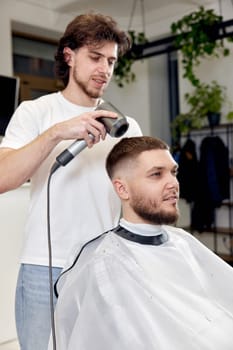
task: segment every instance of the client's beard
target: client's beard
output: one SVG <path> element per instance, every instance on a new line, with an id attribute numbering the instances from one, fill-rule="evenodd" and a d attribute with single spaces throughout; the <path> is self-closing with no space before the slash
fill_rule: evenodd
<path id="1" fill-rule="evenodd" d="M 143 203 L 145 202 L 139 200 L 135 200 L 133 204 L 131 204 L 133 209 L 137 215 L 148 222 L 152 223 L 150 224 L 161 225 L 163 224 L 168 225 L 175 224 L 177 221 L 179 217 L 179 209 L 175 207 L 174 206 L 174 211 L 156 210 L 156 203 Z"/>
<path id="2" fill-rule="evenodd" d="M 179 215 L 178 211 L 175 213 L 167 212 L 163 211 L 152 213 L 146 212 L 142 210 L 135 210 L 136 213 L 143 219 L 151 223 L 151 224 L 160 225 L 164 224 L 165 225 L 171 225 L 176 223 L 179 217 Z"/>

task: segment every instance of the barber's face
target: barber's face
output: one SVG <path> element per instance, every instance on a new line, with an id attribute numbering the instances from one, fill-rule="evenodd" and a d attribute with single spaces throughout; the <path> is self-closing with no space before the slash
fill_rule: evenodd
<path id="1" fill-rule="evenodd" d="M 84 46 L 78 49 L 71 52 L 71 61 L 69 62 L 70 68 L 70 81 L 76 88 L 78 92 L 86 94 L 88 97 L 95 98 L 102 96 L 105 90 L 109 83 L 113 73 L 115 63 L 117 59 L 117 44 L 114 42 L 109 42 L 105 41 L 99 46 Z"/>
<path id="2" fill-rule="evenodd" d="M 177 164 L 172 157 L 169 151 L 165 150 L 150 150 L 142 153 L 138 158 L 138 163 L 132 172 L 133 176 L 128 180 L 129 205 L 137 218 L 142 218 L 146 223 L 159 224 L 171 224 L 176 222 L 179 216 L 178 204 L 179 190 L 179 186 L 176 175 L 177 175 Z"/>

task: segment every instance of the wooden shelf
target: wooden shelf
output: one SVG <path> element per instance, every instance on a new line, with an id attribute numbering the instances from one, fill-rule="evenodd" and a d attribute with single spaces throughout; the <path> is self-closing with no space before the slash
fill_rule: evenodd
<path id="1" fill-rule="evenodd" d="M 217 234 L 229 235 L 233 235 L 233 228 L 223 227 L 217 227 L 217 228 L 211 230 L 211 229 L 204 232 L 210 233 Z"/>
<path id="2" fill-rule="evenodd" d="M 221 205 L 222 206 L 224 206 L 233 207 L 233 202 L 229 200 L 226 200 L 222 202 Z"/>
<path id="3" fill-rule="evenodd" d="M 225 261 L 229 263 L 233 263 L 233 255 L 223 254 L 216 254 L 223 259 Z"/>

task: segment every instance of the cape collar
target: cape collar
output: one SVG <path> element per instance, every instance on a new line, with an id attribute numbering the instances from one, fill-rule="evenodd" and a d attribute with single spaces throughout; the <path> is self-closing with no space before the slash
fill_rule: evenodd
<path id="1" fill-rule="evenodd" d="M 157 246 L 162 244 L 168 241 L 168 235 L 164 230 L 161 234 L 153 236 L 145 236 L 134 233 L 127 230 L 123 227 L 119 225 L 119 226 L 114 229 L 113 232 L 118 235 L 128 240 L 136 242 L 142 244 L 151 245 L 155 245 Z"/>

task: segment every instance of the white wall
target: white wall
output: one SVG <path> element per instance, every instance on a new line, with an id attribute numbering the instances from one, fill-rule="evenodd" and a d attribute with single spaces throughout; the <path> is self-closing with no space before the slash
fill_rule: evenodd
<path id="1" fill-rule="evenodd" d="M 1 57 L 0 74 L 12 74 L 12 57 L 11 34 L 12 27 L 17 30 L 26 31 L 32 34 L 42 35 L 53 38 L 58 38 L 61 33 L 70 19 L 69 16 L 56 14 L 47 9 L 43 9 L 40 7 L 31 5 L 29 2 L 24 4 L 15 0 L 1 0 L 0 25 L 1 34 L 0 38 L 1 52 Z"/>
<path id="2" fill-rule="evenodd" d="M 151 135 L 150 112 L 150 94 L 148 80 L 148 60 L 143 61 L 138 61 L 133 64 L 133 69 L 136 74 L 136 81 L 129 85 L 125 85 L 123 89 L 117 86 L 116 86 L 115 82 L 112 82 L 109 87 L 105 94 L 105 99 L 110 101 L 120 109 L 123 113 L 136 119 L 142 128 L 143 134 L 147 135 Z"/>
<path id="3" fill-rule="evenodd" d="M 195 71 L 200 79 L 205 82 L 208 83 L 213 80 L 217 80 L 220 84 L 226 87 L 226 91 L 228 99 L 232 104 L 229 110 L 228 102 L 224 104 L 222 111 L 222 122 L 226 122 L 225 115 L 230 109 L 233 110 L 233 50 L 233 43 L 226 42 L 226 46 L 230 48 L 230 55 L 225 57 L 223 56 L 219 58 L 213 58 L 202 60 L 200 64 Z M 182 66 L 180 63 L 180 93 L 181 111 L 184 112 L 187 110 L 187 106 L 185 105 L 184 98 L 184 94 L 188 91 L 192 91 L 192 87 L 188 81 L 183 79 L 182 74 Z M 233 6 L 232 8 L 232 19 L 233 17 Z"/>
<path id="4" fill-rule="evenodd" d="M 201 61 L 200 65 L 195 69 L 196 74 L 202 81 L 209 82 L 213 80 L 217 80 L 221 85 L 226 86 L 229 99 L 232 103 L 232 110 L 233 108 L 233 43 L 226 42 L 225 40 L 225 44 L 231 51 L 230 55 L 225 57 L 206 59 Z M 180 77 L 179 81 L 180 89 L 180 97 L 181 111 L 184 112 L 187 110 L 187 106 L 185 105 L 183 96 L 185 92 L 193 90 L 190 83 L 182 77 L 182 66 L 180 63 Z M 222 6 L 222 13 L 224 20 L 233 19 L 233 5 L 231 0 L 221 0 Z M 220 14 L 218 0 L 211 8 L 215 10 L 217 14 Z M 225 122 L 224 115 L 230 109 L 226 104 L 223 109 L 223 118 L 222 122 Z M 232 32 L 232 25 L 231 30 Z"/>
<path id="5" fill-rule="evenodd" d="M 168 127 L 169 123 L 169 114 L 168 91 L 168 63 L 167 54 L 151 57 L 148 61 L 149 67 L 149 79 L 150 101 L 150 116 L 151 134 L 154 136 L 159 137 L 166 141 L 170 146 L 171 139 L 170 135 L 170 131 Z"/>

